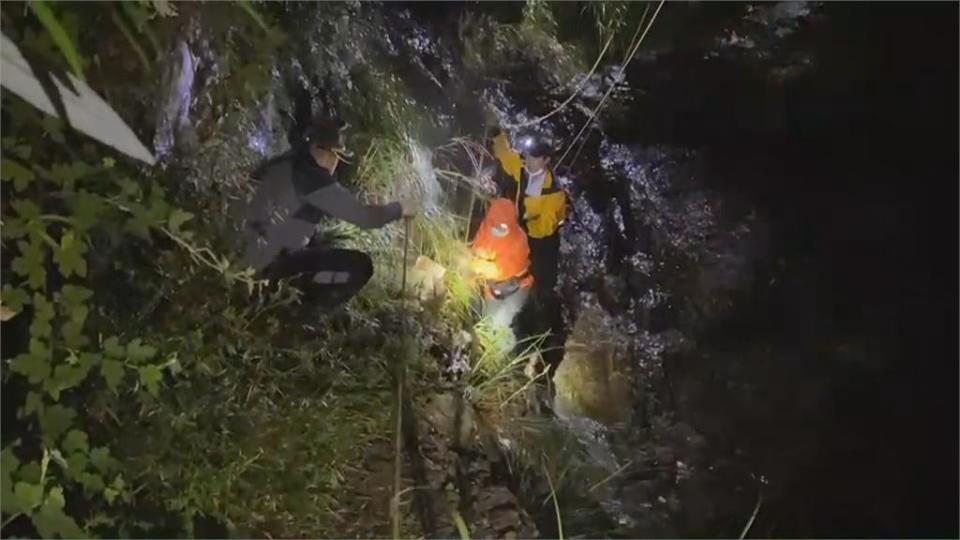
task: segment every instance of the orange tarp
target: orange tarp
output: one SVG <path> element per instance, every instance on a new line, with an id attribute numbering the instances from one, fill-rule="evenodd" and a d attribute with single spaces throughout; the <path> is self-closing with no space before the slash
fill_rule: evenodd
<path id="1" fill-rule="evenodd" d="M 526 274 L 521 280 L 521 287 L 529 287 L 533 281 L 532 277 L 527 273 L 530 262 L 530 252 L 526 234 L 520 227 L 516 209 L 511 200 L 499 198 L 493 200 L 474 240 L 472 248 L 475 258 L 472 264 L 474 272 L 490 282 L 501 282 Z M 506 227 L 506 234 L 499 238 L 492 230 L 499 226 L 501 230 Z"/>

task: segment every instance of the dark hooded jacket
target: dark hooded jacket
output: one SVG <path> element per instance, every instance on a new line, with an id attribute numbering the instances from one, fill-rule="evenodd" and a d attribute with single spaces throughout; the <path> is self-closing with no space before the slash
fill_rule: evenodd
<path id="1" fill-rule="evenodd" d="M 284 252 L 290 252 L 303 248 L 313 234 L 317 223 L 326 215 L 343 220 L 365 229 L 379 228 L 402 217 L 400 204 L 374 205 L 365 204 L 336 181 L 335 177 L 317 164 L 308 152 L 297 152 L 269 162 L 256 173 L 259 184 L 252 201 L 245 207 L 243 229 L 244 254 L 242 264 L 260 271 L 272 263 Z"/>

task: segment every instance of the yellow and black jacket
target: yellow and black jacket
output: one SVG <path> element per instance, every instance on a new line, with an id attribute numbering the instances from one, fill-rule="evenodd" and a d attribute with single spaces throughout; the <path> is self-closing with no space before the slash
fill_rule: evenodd
<path id="1" fill-rule="evenodd" d="M 528 236 L 533 239 L 543 239 L 556 235 L 559 227 L 566 217 L 567 209 L 567 196 L 556 184 L 552 171 L 547 170 L 541 194 L 533 197 L 524 195 L 528 184 L 528 174 L 524 168 L 521 156 L 513 150 L 505 134 L 501 133 L 493 139 L 493 151 L 501 166 L 502 174 L 497 182 L 505 198 L 511 199 L 514 203 Z"/>

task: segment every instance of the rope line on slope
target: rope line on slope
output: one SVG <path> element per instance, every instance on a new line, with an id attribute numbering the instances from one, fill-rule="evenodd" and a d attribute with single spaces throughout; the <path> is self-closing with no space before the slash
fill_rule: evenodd
<path id="1" fill-rule="evenodd" d="M 412 505 L 419 520 L 425 538 L 435 537 L 437 524 L 433 512 L 424 463 L 420 451 L 415 413 L 410 398 L 411 393 L 406 387 L 406 361 L 412 349 L 413 329 L 410 325 L 410 312 L 408 308 L 406 295 L 409 251 L 411 228 L 411 219 L 404 217 L 403 260 L 401 274 L 400 298 L 402 314 L 402 349 L 394 362 L 394 371 L 396 400 L 394 404 L 395 423 L 393 496 L 390 505 L 393 538 L 399 538 L 401 534 L 401 496 L 408 491 L 412 493 Z M 403 454 L 405 450 L 408 454 L 411 474 L 414 485 L 402 490 L 402 478 Z"/>
<path id="2" fill-rule="evenodd" d="M 607 91 L 575 137 L 557 162 L 554 168 L 559 169 L 561 164 L 578 140 L 586 131 L 596 117 L 597 114 L 613 91 L 617 85 L 613 84 Z M 626 69 L 638 51 L 640 46 L 651 28 L 666 0 L 661 0 L 657 8 L 635 46 L 631 52 L 626 62 L 620 70 L 622 74 L 626 74 Z"/>
<path id="3" fill-rule="evenodd" d="M 620 64 L 625 64 L 630 57 L 631 53 L 637 45 L 637 39 L 639 34 L 645 23 L 651 4 L 648 3 L 645 8 L 635 32 L 631 39 L 630 45 L 627 50 Z M 589 138 L 589 134 L 596 126 L 591 126 L 580 140 L 580 143 L 574 156 L 571 160 L 571 168 L 577 160 Z M 575 144 L 575 140 L 571 145 Z"/>
<path id="4" fill-rule="evenodd" d="M 627 67 L 635 55 L 656 18 L 659 11 L 663 4 L 662 0 L 653 16 L 647 25 L 641 37 L 637 37 L 640 31 L 644 26 L 649 8 L 649 3 L 643 14 L 635 32 L 634 37 L 624 59 L 621 63 L 622 67 L 620 73 L 625 74 Z M 560 162 L 568 155 L 570 150 L 592 125 L 592 122 L 613 91 L 616 87 L 616 81 L 606 92 L 605 92 L 597 106 L 593 110 L 581 129 L 571 142 L 558 162 L 558 167 Z"/>
<path id="5" fill-rule="evenodd" d="M 404 349 L 397 359 L 396 372 L 396 400 L 394 414 L 395 414 L 394 481 L 393 496 L 391 500 L 392 535 L 395 540 L 400 539 L 400 500 L 401 492 L 403 436 L 402 431 L 403 389 L 405 381 L 404 373 L 405 365 L 403 355 L 407 351 Z M 401 288 L 401 306 L 405 308 L 407 263 L 409 241 L 410 219 L 404 219 L 404 231 Z"/>
<path id="6" fill-rule="evenodd" d="M 584 89 L 588 80 L 592 77 L 606 53 L 616 35 L 611 35 L 588 74 L 583 79 L 571 95 L 562 103 L 557 107 L 545 115 L 526 122 L 522 122 L 517 124 L 503 124 L 506 129 L 518 129 L 537 124 L 549 118 L 565 109 Z"/>

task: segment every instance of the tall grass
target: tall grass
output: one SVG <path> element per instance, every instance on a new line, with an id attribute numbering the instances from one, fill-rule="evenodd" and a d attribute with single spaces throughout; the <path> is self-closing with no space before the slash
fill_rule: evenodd
<path id="1" fill-rule="evenodd" d="M 575 464 L 583 462 L 576 441 L 545 420 L 520 420 L 526 397 L 539 381 L 523 375 L 526 365 L 540 360 L 546 333 L 517 341 L 511 329 L 481 318 L 475 307 L 480 303 L 480 294 L 465 266 L 469 257 L 468 232 L 471 212 L 482 212 L 487 190 L 483 176 L 494 161 L 482 146 L 468 139 L 455 139 L 431 152 L 404 132 L 371 137 L 355 162 L 354 186 L 364 200 L 382 203 L 409 197 L 421 199 L 423 211 L 409 224 L 409 256 L 405 262 L 402 255 L 403 225 L 392 225 L 380 230 L 366 231 L 343 225 L 330 228 L 326 233 L 340 241 L 368 251 L 377 263 L 377 275 L 349 307 L 354 316 L 378 325 L 378 313 L 392 312 L 418 321 L 410 330 L 426 340 L 420 332 L 457 332 L 467 329 L 473 338 L 470 347 L 470 368 L 460 387 L 483 425 L 505 430 L 518 444 L 511 458 L 518 474 L 527 476 L 532 486 L 544 485 L 542 468 L 549 470 L 549 482 L 557 498 L 568 488 Z M 401 310 L 413 306 L 397 297 L 402 264 L 412 265 L 419 255 L 427 256 L 445 267 L 446 295 L 439 310 L 417 314 Z M 416 396 L 438 383 L 436 368 L 429 369 L 430 358 L 410 359 L 409 395 Z M 456 206 L 466 194 L 473 202 L 463 215 Z M 466 524 L 458 524 L 458 533 L 467 534 Z"/>
<path id="2" fill-rule="evenodd" d="M 349 242 L 370 252 L 377 262 L 378 270 L 377 277 L 370 286 L 381 300 L 389 290 L 397 290 L 399 271 L 404 264 L 411 266 L 419 255 L 428 257 L 446 268 L 445 281 L 446 294 L 440 313 L 443 318 L 466 325 L 471 316 L 470 305 L 476 295 L 476 289 L 464 271 L 470 250 L 465 239 L 468 221 L 451 208 L 450 197 L 451 185 L 444 186 L 433 164 L 433 153 L 416 142 L 413 137 L 405 133 L 374 137 L 358 162 L 354 182 L 362 197 L 371 202 L 382 203 L 410 198 L 419 201 L 423 211 L 410 223 L 410 249 L 407 262 L 402 260 L 403 231 L 400 226 L 390 227 L 377 231 L 361 231 L 355 228 L 341 228 L 350 238 Z"/>

